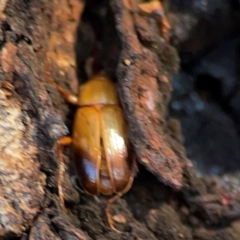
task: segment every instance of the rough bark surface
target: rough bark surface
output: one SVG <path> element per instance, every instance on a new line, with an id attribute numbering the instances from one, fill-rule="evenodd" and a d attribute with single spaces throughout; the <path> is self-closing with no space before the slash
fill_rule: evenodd
<path id="1" fill-rule="evenodd" d="M 0 235 L 3 236 L 19 235 L 28 228 L 40 210 L 41 204 L 44 198 L 44 188 L 46 176 L 40 172 L 40 164 L 37 159 L 37 148 L 34 136 L 37 130 L 35 126 L 32 123 L 32 119 L 28 116 L 26 112 L 22 110 L 20 102 L 12 97 L 12 93 L 1 90 L 0 95 L 0 144 L 1 148 L 0 175 L 1 186 L 0 190 L 1 194 L 0 223 L 1 221 Z"/>
<path id="2" fill-rule="evenodd" d="M 179 60 L 176 50 L 164 41 L 159 34 L 159 19 L 139 11 L 132 1 L 123 0 L 101 1 L 88 1 L 85 7 L 82 1 L 72 0 L 49 1 L 45 0 L 6 0 L 1 2 L 0 9 L 0 143 L 0 238 L 45 239 L 128 239 L 132 240 L 151 239 L 178 240 L 182 239 L 221 240 L 240 239 L 239 227 L 240 207 L 239 181 L 231 176 L 219 177 L 199 177 L 187 158 L 181 140 L 180 127 L 178 121 L 169 118 L 167 107 L 171 97 L 172 79 L 179 69 Z M 64 176 L 64 194 L 68 211 L 64 213 L 59 206 L 56 179 L 58 166 L 55 151 L 55 143 L 58 138 L 71 132 L 74 110 L 47 81 L 49 77 L 76 95 L 79 81 L 85 81 L 87 75 L 84 69 L 91 71 L 89 61 L 90 54 L 94 56 L 109 76 L 117 82 L 118 90 L 125 114 L 130 126 L 129 136 L 139 161 L 139 172 L 131 190 L 113 205 L 111 211 L 116 228 L 123 232 L 118 234 L 109 228 L 103 210 L 106 202 L 103 196 L 97 201 L 84 193 L 79 194 L 70 180 L 74 168 L 69 158 L 69 150 L 65 155 L 66 172 Z M 97 38 L 101 39 L 101 53 L 96 55 L 92 48 Z"/>
<path id="3" fill-rule="evenodd" d="M 177 53 L 168 45 L 163 43 L 162 39 L 157 33 L 157 23 L 151 22 L 149 18 L 140 15 L 128 1 L 112 1 L 112 7 L 115 15 L 116 25 L 121 41 L 122 49 L 119 61 L 117 76 L 118 76 L 120 93 L 123 105 L 130 127 L 130 137 L 140 161 L 144 165 L 163 182 L 173 187 L 178 189 L 182 187 L 183 170 L 186 165 L 190 165 L 187 160 L 185 155 L 176 150 L 182 148 L 175 139 L 171 138 L 167 132 L 167 115 L 166 111 L 171 91 L 171 78 L 178 70 L 178 60 Z M 163 58 L 167 62 L 161 61 Z M 131 10 L 135 11 L 132 15 Z M 177 144 L 176 148 L 172 146 Z"/>
<path id="4" fill-rule="evenodd" d="M 58 239 L 57 235 L 50 230 L 50 225 L 53 221 L 57 230 L 59 229 L 59 235 L 67 236 L 61 233 L 65 226 L 71 233 L 71 227 L 56 217 L 52 222 L 45 217 L 38 215 L 50 206 L 52 201 L 52 196 L 46 188 L 54 190 L 56 183 L 57 163 L 54 157 L 54 143 L 60 137 L 68 133 L 67 129 L 62 120 L 55 110 L 44 86 L 46 76 L 45 64 L 51 48 L 52 39 L 49 34 L 54 28 L 59 11 L 64 10 L 64 5 L 56 9 L 58 2 L 40 1 L 12 1 L 2 1 L 0 5 L 1 15 L 1 25 L 0 82 L 0 189 L 1 195 L 0 234 L 1 238 L 6 237 L 22 236 L 24 232 L 29 232 L 29 228 L 34 225 L 30 235 L 30 239 Z M 72 18 L 76 17 L 75 25 L 77 24 L 81 8 L 75 8 L 71 13 Z M 78 233 L 77 239 L 87 239 L 82 237 Z M 61 12 L 61 17 L 66 17 L 66 13 Z M 57 38 L 55 38 L 55 50 L 57 47 Z M 66 5 L 68 1 L 62 1 Z M 76 6 L 81 4 L 77 2 Z"/>

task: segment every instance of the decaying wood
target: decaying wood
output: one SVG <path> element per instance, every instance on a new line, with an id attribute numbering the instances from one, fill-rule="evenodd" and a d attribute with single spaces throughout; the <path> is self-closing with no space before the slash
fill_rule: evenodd
<path id="1" fill-rule="evenodd" d="M 40 164 L 37 159 L 38 152 L 34 136 L 37 131 L 36 127 L 32 123 L 33 119 L 30 118 L 25 110 L 23 110 L 19 101 L 13 97 L 11 92 L 2 90 L 0 92 L 0 150 L 1 154 L 0 161 L 0 189 L 1 195 L 0 199 L 1 204 L 0 209 L 1 213 L 0 220 L 1 224 L 0 231 L 0 236 L 22 235 L 20 234 L 27 229 L 28 229 L 33 220 L 40 210 L 42 202 L 44 198 L 44 188 L 46 176 L 40 172 Z"/>
<path id="2" fill-rule="evenodd" d="M 23 1 L 19 0 L 5 0 L 0 3 L 0 42 L 1 46 L 0 59 L 0 215 L 0 238 L 12 236 L 17 237 L 25 236 L 31 239 L 111 239 L 166 239 L 170 240 L 185 239 L 237 239 L 239 222 L 233 221 L 240 218 L 240 200 L 239 187 L 220 178 L 198 178 L 195 171 L 187 159 L 181 141 L 179 122 L 168 118 L 167 108 L 172 89 L 171 78 L 178 72 L 179 60 L 176 52 L 159 34 L 159 22 L 133 5 L 134 1 L 120 0 L 110 0 L 106 7 L 105 25 L 103 31 L 103 51 L 98 58 L 105 70 L 113 79 L 117 79 L 118 88 L 125 115 L 129 123 L 130 129 L 129 136 L 139 161 L 143 165 L 161 181 L 157 181 L 146 170 L 143 180 L 137 180 L 130 192 L 114 205 L 114 219 L 125 219 L 118 223 L 124 232 L 121 236 L 111 232 L 108 228 L 99 205 L 90 197 L 83 194 L 79 202 L 79 195 L 73 187 L 68 172 L 65 177 L 65 199 L 71 212 L 63 213 L 58 204 L 56 183 L 57 165 L 54 144 L 58 138 L 69 133 L 65 125 L 71 126 L 71 121 L 69 116 L 72 112 L 55 90 L 47 86 L 46 71 L 50 71 L 52 78 L 73 92 L 77 91 L 78 83 L 76 68 L 82 68 L 88 57 L 90 47 L 85 44 L 94 40 L 91 32 L 84 40 L 90 29 L 86 23 L 76 31 L 84 6 L 83 1 L 73 0 L 50 1 L 44 0 Z M 222 229 L 210 229 L 217 224 L 221 224 L 223 220 L 227 222 Z M 78 41 L 75 46 L 76 33 Z M 85 233 L 80 229 L 85 230 L 90 236 Z"/>
<path id="3" fill-rule="evenodd" d="M 57 216 L 56 212 L 47 212 L 47 210 L 44 214 L 40 215 L 34 224 L 29 235 L 29 239 L 31 240 L 40 239 L 71 239 L 86 240 L 91 239 L 79 229 L 78 229 L 74 226 L 67 220 L 61 216 Z M 57 231 L 57 233 L 50 228 L 50 226 L 53 226 Z"/>
<path id="4" fill-rule="evenodd" d="M 115 15 L 116 25 L 122 44 L 122 51 L 119 59 L 118 72 L 118 77 L 121 100 L 130 126 L 130 138 L 140 161 L 154 174 L 163 182 L 173 187 L 178 189 L 182 187 L 182 182 L 184 167 L 189 164 L 185 156 L 179 152 L 175 151 L 179 147 L 173 148 L 171 144 L 177 144 L 174 139 L 170 139 L 167 133 L 167 126 L 166 111 L 171 91 L 171 77 L 178 71 L 178 58 L 176 52 L 169 46 L 163 42 L 161 37 L 154 30 L 154 21 L 150 22 L 151 19 L 140 15 L 132 4 L 128 5 L 130 1 L 112 1 L 112 8 Z M 160 63 L 158 53 L 162 59 L 166 57 L 166 64 Z M 164 50 L 173 55 L 164 56 Z M 144 46 L 141 41 L 145 42 L 149 47 Z M 171 65 L 172 69 L 168 70 Z M 131 11 L 135 12 L 132 15 Z M 168 60 L 169 57 L 173 58 Z"/>
<path id="5" fill-rule="evenodd" d="M 56 187 L 55 178 L 57 164 L 54 158 L 54 144 L 57 139 L 68 132 L 62 120 L 55 110 L 44 86 L 45 76 L 45 62 L 49 56 L 54 58 L 53 53 L 60 54 L 57 50 L 59 38 L 55 36 L 54 40 L 50 33 L 54 28 L 55 18 L 60 14 L 64 21 L 69 20 L 67 16 L 71 15 L 70 21 L 75 30 L 82 7 L 79 1 L 72 1 L 70 5 L 64 0 L 60 6 L 58 1 L 30 1 L 26 2 L 18 0 L 14 1 L 2 1 L 0 5 L 1 16 L 0 20 L 1 28 L 0 36 L 1 42 L 0 65 L 0 190 L 1 194 L 0 199 L 0 237 L 21 236 L 25 231 L 29 231 L 30 226 L 36 224 L 35 228 L 46 229 L 30 239 L 40 239 L 52 235 L 53 239 L 57 239 L 56 235 L 45 233 L 52 223 L 43 216 L 38 216 L 52 202 L 46 193 L 46 185 Z M 70 225 L 59 217 L 54 220 L 63 234 L 65 228 L 69 230 Z M 71 36 L 64 32 L 71 47 L 74 41 L 74 33 L 72 29 Z M 80 230 L 75 229 L 79 239 L 86 239 Z M 62 65 L 69 60 L 64 58 L 57 58 Z M 49 48 L 55 40 L 55 49 Z M 32 230 L 31 236 L 37 231 Z M 74 232 L 73 225 L 70 230 Z"/>
<path id="6" fill-rule="evenodd" d="M 119 34 L 121 49 L 119 61 L 117 68 L 117 75 L 120 95 L 127 118 L 130 125 L 130 138 L 133 144 L 139 160 L 146 167 L 161 181 L 175 189 L 181 189 L 185 199 L 188 203 L 191 214 L 200 214 L 204 222 L 210 226 L 216 224 L 220 224 L 224 220 L 232 221 L 240 218 L 239 205 L 239 184 L 228 183 L 234 187 L 226 187 L 226 182 L 220 178 L 198 178 L 196 172 L 188 161 L 178 136 L 180 132 L 174 120 L 168 119 L 167 114 L 167 106 L 171 92 L 171 79 L 178 69 L 178 59 L 174 50 L 160 39 L 155 19 L 145 15 L 140 12 L 133 3 L 134 1 L 121 0 L 123 1 L 111 1 L 112 10 L 113 10 L 118 34 Z"/>

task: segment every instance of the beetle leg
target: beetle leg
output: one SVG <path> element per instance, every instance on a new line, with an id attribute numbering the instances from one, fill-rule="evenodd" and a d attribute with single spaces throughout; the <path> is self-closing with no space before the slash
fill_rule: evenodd
<path id="1" fill-rule="evenodd" d="M 126 187 L 122 192 L 118 193 L 114 196 L 108 200 L 107 205 L 105 209 L 105 211 L 109 227 L 113 230 L 118 233 L 122 233 L 120 231 L 115 228 L 113 222 L 112 217 L 110 211 L 111 205 L 116 201 L 130 189 L 132 185 L 134 178 L 135 177 L 131 177 Z"/>
<path id="2" fill-rule="evenodd" d="M 46 68 L 46 75 L 48 82 L 52 85 L 58 90 L 60 94 L 62 94 L 65 99 L 68 103 L 70 103 L 74 105 L 78 105 L 78 97 L 73 94 L 70 93 L 66 90 L 60 86 L 51 78 L 50 71 L 50 63 L 51 62 L 47 61 L 46 66 L 47 70 Z"/>
<path id="3" fill-rule="evenodd" d="M 113 222 L 112 217 L 110 212 L 110 208 L 113 203 L 119 199 L 119 198 L 123 195 L 119 194 L 114 196 L 108 200 L 107 205 L 105 209 L 105 211 L 109 227 L 113 230 L 118 233 L 122 233 L 120 231 L 115 228 Z"/>
<path id="4" fill-rule="evenodd" d="M 60 205 L 65 212 L 66 210 L 64 203 L 64 197 L 62 185 L 63 179 L 63 175 L 65 170 L 64 167 L 64 163 L 62 153 L 64 145 L 65 146 L 71 145 L 72 139 L 73 138 L 65 136 L 61 138 L 57 141 L 57 145 L 58 163 L 58 177 L 57 181 L 58 191 L 60 201 Z"/>
<path id="5" fill-rule="evenodd" d="M 73 105 L 79 106 L 78 105 L 78 97 L 75 95 L 68 92 L 64 89 L 58 85 L 56 83 L 56 86 L 57 90 L 61 93 L 67 102 Z"/>
<path id="6" fill-rule="evenodd" d="M 73 105 L 74 105 L 78 106 L 78 97 L 75 95 L 71 93 L 70 93 L 66 90 L 60 86 L 51 79 L 49 79 L 50 83 L 54 86 L 65 99 L 67 102 Z"/>

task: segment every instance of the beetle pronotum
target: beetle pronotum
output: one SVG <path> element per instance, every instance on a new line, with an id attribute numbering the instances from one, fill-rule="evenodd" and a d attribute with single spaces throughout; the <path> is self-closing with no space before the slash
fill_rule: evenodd
<path id="1" fill-rule="evenodd" d="M 64 201 L 62 187 L 62 177 L 64 169 L 63 165 L 62 150 L 63 146 L 71 145 L 74 160 L 78 176 L 82 186 L 87 193 L 93 195 L 103 194 L 108 196 L 113 195 L 108 201 L 106 209 L 106 214 L 109 226 L 114 230 L 120 232 L 114 228 L 110 212 L 109 214 L 110 205 L 129 190 L 132 185 L 134 177 L 137 171 L 136 163 L 135 159 L 131 153 L 129 141 L 127 135 L 127 127 L 116 91 L 115 85 L 105 74 L 99 74 L 94 76 L 82 86 L 80 88 L 78 97 L 69 93 L 54 83 L 55 86 L 68 102 L 77 106 L 78 108 L 76 112 L 73 127 L 73 132 L 72 137 L 63 137 L 58 140 L 59 174 L 58 183 L 59 195 L 62 207 L 64 207 Z"/>

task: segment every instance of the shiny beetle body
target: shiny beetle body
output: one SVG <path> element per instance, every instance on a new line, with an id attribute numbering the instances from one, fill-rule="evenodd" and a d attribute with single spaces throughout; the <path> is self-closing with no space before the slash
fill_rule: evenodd
<path id="1" fill-rule="evenodd" d="M 96 195 L 102 194 L 107 195 L 122 193 L 129 189 L 129 183 L 133 182 L 132 169 L 132 159 L 128 154 L 129 148 L 129 144 L 127 136 L 127 127 L 116 91 L 114 83 L 104 75 L 97 75 L 91 79 L 80 88 L 78 103 L 78 107 L 74 120 L 72 142 L 72 150 L 77 172 L 83 187 L 89 194 Z"/>
<path id="2" fill-rule="evenodd" d="M 109 225 L 112 229 L 118 232 L 120 232 L 114 228 L 109 210 L 110 205 L 130 189 L 137 170 L 135 157 L 131 153 L 130 144 L 127 135 L 127 127 L 116 91 L 115 85 L 105 74 L 98 74 L 93 77 L 87 82 L 81 86 L 78 97 L 68 93 L 54 82 L 50 81 L 57 88 L 59 92 L 63 94 L 67 101 L 77 106 L 73 127 L 73 131 L 72 137 L 63 137 L 56 142 L 58 147 L 59 167 L 58 187 L 61 207 L 65 210 L 62 184 L 64 168 L 62 154 L 62 146 L 71 145 L 74 160 L 78 177 L 82 186 L 87 193 L 93 195 L 97 195 L 102 194 L 107 196 L 114 195 L 108 200 L 108 204 L 106 208 L 106 213 Z"/>

